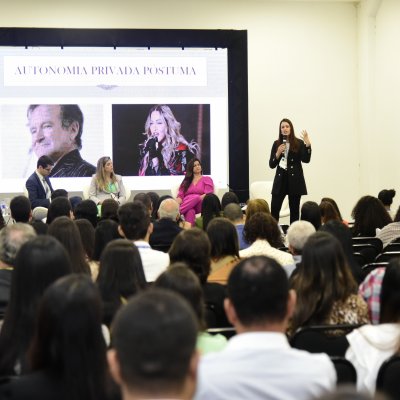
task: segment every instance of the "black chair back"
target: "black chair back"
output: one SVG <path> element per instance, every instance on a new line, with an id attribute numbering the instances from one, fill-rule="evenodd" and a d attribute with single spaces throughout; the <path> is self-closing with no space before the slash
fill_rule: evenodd
<path id="1" fill-rule="evenodd" d="M 364 255 L 360 253 L 356 252 L 352 254 L 359 267 L 361 268 L 368 263 Z"/>
<path id="2" fill-rule="evenodd" d="M 308 326 L 299 328 L 293 336 L 290 341 L 291 346 L 295 348 L 308 351 L 312 353 L 325 353 L 332 357 L 334 356 L 343 357 L 349 345 L 346 335 L 354 329 L 359 327 L 363 324 L 342 324 L 340 325 L 330 325 Z"/>
<path id="3" fill-rule="evenodd" d="M 386 268 L 388 264 L 388 262 L 373 262 L 375 263 L 370 263 L 363 266 L 362 269 L 362 274 L 364 280 L 368 274 L 375 269 L 382 267 Z"/>
<path id="4" fill-rule="evenodd" d="M 221 328 L 211 328 L 207 330 L 207 332 L 213 335 L 218 334 L 220 334 L 224 336 L 228 339 L 229 339 L 235 335 L 236 335 L 236 331 L 234 327 L 225 327 Z"/>
<path id="5" fill-rule="evenodd" d="M 376 257 L 379 253 L 379 251 L 377 247 L 369 243 L 354 244 L 354 242 L 352 246 L 354 254 L 355 253 L 359 253 L 363 255 L 367 264 L 374 261 Z"/>
<path id="6" fill-rule="evenodd" d="M 396 258 L 400 257 L 400 251 L 397 251 L 393 252 L 387 252 L 381 253 L 376 257 L 375 261 L 376 263 L 383 262 L 388 262 L 393 259 Z"/>
<path id="7" fill-rule="evenodd" d="M 382 241 L 378 238 L 374 237 L 353 237 L 352 240 L 353 245 L 358 244 L 370 244 L 377 248 L 378 253 L 380 253 L 382 251 L 383 245 Z"/>
<path id="8" fill-rule="evenodd" d="M 391 252 L 399 252 L 400 250 L 400 242 L 391 242 L 386 246 L 382 252 L 382 253 Z"/>
<path id="9" fill-rule="evenodd" d="M 382 392 L 390 398 L 393 399 L 400 399 L 400 356 L 396 355 L 391 357 L 382 364 L 378 372 L 376 387 L 376 389 Z"/>
<path id="10" fill-rule="evenodd" d="M 334 365 L 336 371 L 337 377 L 337 384 L 357 384 L 357 373 L 355 368 L 353 364 L 348 360 L 343 357 L 330 357 Z"/>

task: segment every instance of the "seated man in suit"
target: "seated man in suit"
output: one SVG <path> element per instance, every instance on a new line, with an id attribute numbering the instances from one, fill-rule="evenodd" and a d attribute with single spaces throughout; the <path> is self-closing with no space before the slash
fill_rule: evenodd
<path id="1" fill-rule="evenodd" d="M 153 231 L 150 237 L 150 247 L 164 251 L 168 251 L 173 241 L 182 229 L 178 224 L 180 218 L 179 205 L 175 199 L 169 198 L 161 202 L 158 212 L 159 220 L 153 222 Z"/>
<path id="2" fill-rule="evenodd" d="M 47 156 L 41 156 L 37 162 L 37 168 L 35 172 L 30 176 L 26 182 L 26 187 L 31 205 L 32 209 L 39 206 L 43 207 L 48 208 L 50 204 L 50 200 L 53 189 L 49 178 L 52 168 L 54 164 L 51 158 Z"/>
<path id="3" fill-rule="evenodd" d="M 247 399 L 308 400 L 336 387 L 336 373 L 332 363 L 326 354 L 313 354 L 290 347 L 285 332 L 296 303 L 296 293 L 289 289 L 288 279 L 284 270 L 274 259 L 263 256 L 255 256 L 240 261 L 230 274 L 228 282 L 228 297 L 225 301 L 225 309 L 229 320 L 235 328 L 237 335 L 230 339 L 224 350 L 204 356 L 200 361 L 198 389 L 195 399 Z"/>

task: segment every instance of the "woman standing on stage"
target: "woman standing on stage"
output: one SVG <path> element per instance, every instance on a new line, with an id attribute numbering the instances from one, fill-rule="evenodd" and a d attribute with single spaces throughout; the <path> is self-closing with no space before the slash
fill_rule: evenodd
<path id="1" fill-rule="evenodd" d="M 309 139 L 307 131 L 303 130 L 301 134 L 301 140 L 296 138 L 292 122 L 288 119 L 284 119 L 280 122 L 278 139 L 273 143 L 269 163 L 270 168 L 277 168 L 273 184 L 272 192 L 271 213 L 278 222 L 279 220 L 279 215 L 282 204 L 286 194 L 289 198 L 290 218 L 290 223 L 299 219 L 299 208 L 301 195 L 307 194 L 307 191 L 301 162 L 309 163 L 311 156 L 311 143 Z"/>

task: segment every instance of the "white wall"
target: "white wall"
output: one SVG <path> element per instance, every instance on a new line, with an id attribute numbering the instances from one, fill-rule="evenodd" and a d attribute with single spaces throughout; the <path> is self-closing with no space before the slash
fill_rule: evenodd
<path id="1" fill-rule="evenodd" d="M 271 145 L 277 135 L 280 118 L 287 117 L 293 121 L 297 134 L 303 129 L 307 129 L 313 144 L 313 155 L 311 163 L 304 167 L 309 194 L 306 199 L 318 201 L 325 195 L 335 198 L 347 218 L 359 195 L 367 193 L 376 195 L 381 188 L 396 188 L 398 173 L 396 168 L 397 144 L 400 139 L 396 137 L 394 117 L 400 106 L 398 99 L 400 80 L 396 73 L 399 69 L 400 58 L 395 39 L 400 37 L 398 19 L 400 4 L 399 0 L 384 0 L 377 16 L 376 43 L 376 62 L 372 69 L 376 77 L 376 113 L 370 119 L 379 129 L 368 129 L 366 136 L 361 130 L 361 122 L 367 112 L 365 107 L 360 111 L 360 93 L 373 94 L 375 89 L 363 91 L 363 86 L 368 86 L 360 76 L 366 66 L 359 63 L 361 43 L 366 40 L 375 45 L 375 37 L 368 36 L 360 27 L 360 14 L 354 2 L 299 2 L 248 0 L 212 0 L 196 1 L 172 0 L 167 3 L 157 0 L 150 2 L 125 0 L 49 1 L 20 0 L 7 3 L 0 14 L 0 26 L 18 27 L 114 28 L 248 29 L 249 52 L 250 181 L 272 179 L 274 173 L 267 165 Z M 366 59 L 374 63 L 375 57 L 373 50 Z"/>

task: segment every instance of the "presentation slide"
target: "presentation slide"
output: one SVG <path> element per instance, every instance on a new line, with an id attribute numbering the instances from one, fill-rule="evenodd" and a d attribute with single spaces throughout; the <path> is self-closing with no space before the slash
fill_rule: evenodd
<path id="1" fill-rule="evenodd" d="M 201 160 L 204 174 L 211 175 L 217 188 L 226 188 L 228 179 L 228 78 L 226 49 L 89 48 L 30 48 L 0 47 L 0 193 L 16 193 L 24 191 L 26 179 L 35 171 L 38 158 L 46 154 L 56 163 L 50 176 L 54 188 L 64 188 L 70 191 L 81 191 L 87 185 L 100 157 L 109 156 L 113 159 L 115 172 L 123 176 L 125 185 L 132 190 L 167 190 L 177 186 L 182 181 L 188 162 L 195 157 Z"/>

